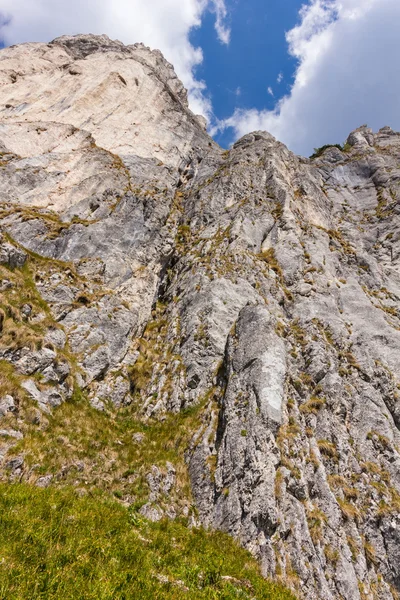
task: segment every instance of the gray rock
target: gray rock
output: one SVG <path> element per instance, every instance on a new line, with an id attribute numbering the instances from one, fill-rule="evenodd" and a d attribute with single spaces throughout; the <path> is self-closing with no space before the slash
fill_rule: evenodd
<path id="1" fill-rule="evenodd" d="M 140 510 L 139 513 L 144 517 L 150 521 L 155 522 L 159 522 L 164 516 L 164 511 L 159 507 L 150 503 L 146 503 Z"/>
<path id="2" fill-rule="evenodd" d="M 110 357 L 108 348 L 106 346 L 102 346 L 92 353 L 87 355 L 83 363 L 83 366 L 90 380 L 98 379 L 102 379 L 106 373 L 110 364 Z"/>
<path id="3" fill-rule="evenodd" d="M 90 403 L 92 407 L 101 412 L 104 412 L 106 409 L 104 402 L 97 397 L 95 397 L 90 399 Z"/>
<path id="4" fill-rule="evenodd" d="M 27 391 L 30 397 L 38 403 L 38 408 L 44 412 L 50 412 L 52 408 L 59 406 L 63 401 L 63 396 L 56 389 L 50 388 L 43 390 L 39 390 L 34 381 L 29 379 L 21 383 L 23 388 Z"/>
<path id="5" fill-rule="evenodd" d="M 25 318 L 27 318 L 31 315 L 32 311 L 32 306 L 29 304 L 24 304 L 21 308 L 21 313 L 23 314 Z"/>
<path id="6" fill-rule="evenodd" d="M 13 438 L 19 440 L 23 438 L 23 434 L 19 431 L 13 430 L 14 429 L 6 430 L 2 430 L 4 429 L 0 430 L 0 436 L 5 437 Z"/>
<path id="7" fill-rule="evenodd" d="M 6 469 L 7 469 L 13 472 L 19 471 L 22 467 L 24 463 L 24 459 L 22 456 L 18 456 L 14 458 L 7 461 L 5 465 Z"/>
<path id="8" fill-rule="evenodd" d="M 0 264 L 4 264 L 12 268 L 19 268 L 23 267 L 26 261 L 27 257 L 26 253 L 20 249 L 7 242 L 3 242 L 0 246 Z"/>
<path id="9" fill-rule="evenodd" d="M 53 362 L 56 357 L 56 353 L 48 348 L 43 348 L 42 350 L 36 351 L 23 350 L 19 359 L 15 363 L 17 370 L 25 375 L 31 375 L 37 371 L 44 372 Z"/>
<path id="10" fill-rule="evenodd" d="M 7 290 L 8 289 L 12 288 L 13 284 L 8 279 L 4 279 L 0 281 L 0 291 L 3 292 Z"/>
<path id="11" fill-rule="evenodd" d="M 43 377 L 46 382 L 63 383 L 70 373 L 71 370 L 68 362 L 64 360 L 65 361 L 57 361 L 46 368 L 42 372 Z"/>
<path id="12" fill-rule="evenodd" d="M 154 502 L 160 499 L 164 493 L 164 495 L 168 495 L 171 491 L 175 483 L 176 477 L 176 473 L 172 464 L 168 462 L 166 465 L 167 469 L 165 474 L 157 465 L 153 465 L 151 471 L 147 475 L 146 479 L 149 486 L 150 492 L 149 498 L 150 502 Z"/>
<path id="13" fill-rule="evenodd" d="M 47 475 L 38 478 L 35 483 L 36 486 L 42 488 L 47 488 L 51 484 L 53 477 L 52 475 Z"/>
<path id="14" fill-rule="evenodd" d="M 43 397 L 44 397 L 40 390 L 39 390 L 33 380 L 27 380 L 22 383 L 22 387 L 27 391 L 31 398 L 37 401 L 38 402 L 43 402 Z"/>
<path id="15" fill-rule="evenodd" d="M 55 347 L 58 349 L 63 349 L 65 346 L 66 340 L 66 336 L 62 329 L 50 329 L 46 334 L 46 335 L 44 339 L 46 343 L 50 343 Z"/>
<path id="16" fill-rule="evenodd" d="M 109 378 L 109 380 L 105 382 L 101 382 L 97 387 L 96 392 L 96 396 L 102 399 L 111 401 L 116 407 L 120 407 L 129 402 L 128 396 L 130 389 L 128 380 L 121 376 L 119 376 L 114 379 Z"/>
<path id="17" fill-rule="evenodd" d="M 4 416 L 9 412 L 14 412 L 16 409 L 16 405 L 14 399 L 11 395 L 5 395 L 0 401 L 0 417 Z"/>
<path id="18" fill-rule="evenodd" d="M 185 454 L 199 517 L 191 522 L 227 531 L 258 558 L 265 576 L 279 575 L 310 600 L 393 600 L 400 589 L 398 499 L 400 492 L 400 207 L 400 135 L 387 127 L 376 133 L 364 126 L 351 133 L 343 151 L 330 146 L 316 160 L 297 157 L 265 131 L 246 134 L 225 153 L 209 138 L 200 119 L 189 111 L 185 89 L 161 54 L 138 44 L 129 47 L 103 36 L 64 36 L 49 44 L 20 45 L 0 50 L 0 70 L 20 73 L 13 84 L 7 76 L 0 88 L 0 107 L 11 101 L 19 110 L 1 109 L 0 144 L 3 154 L 0 201 L 4 205 L 0 225 L 17 243 L 0 240 L 0 262 L 7 267 L 22 267 L 28 257 L 20 245 L 48 259 L 35 273 L 36 287 L 60 327 L 47 330 L 41 350 L 1 348 L 1 357 L 16 367 L 25 389 L 42 411 L 49 411 L 72 394 L 71 380 L 85 390 L 93 407 L 115 413 L 134 399 L 144 420 L 201 406 L 201 422 Z M 175 466 L 159 463 L 147 475 L 150 496 L 140 513 L 150 519 L 173 518 L 181 511 L 172 501 L 177 488 Z M 39 317 L 26 311 L 24 325 L 39 328 L 49 314 L 43 310 Z M 11 480 L 23 474 L 20 456 L 8 469 Z M 10 295 L 15 285 L 12 273 L 0 285 Z M 14 405 L 2 400 L 0 413 L 6 414 Z M 131 437 L 134 444 L 146 443 L 142 433 Z M 44 383 L 34 382 L 41 372 Z"/>

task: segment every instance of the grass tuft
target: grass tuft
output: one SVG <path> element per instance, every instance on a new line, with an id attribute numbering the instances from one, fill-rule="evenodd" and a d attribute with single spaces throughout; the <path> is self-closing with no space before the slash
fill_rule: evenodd
<path id="1" fill-rule="evenodd" d="M 8 485 L 0 484 L 0 598 L 21 599 L 74 600 L 81 598 L 87 600 L 184 600 L 228 600 L 232 599 L 279 600 L 295 600 L 294 596 L 280 584 L 263 579 L 256 561 L 230 538 L 219 532 L 210 533 L 200 529 L 188 529 L 182 521 L 164 521 L 154 524 L 146 521 L 134 511 L 98 493 L 80 498 L 73 489 L 40 489 L 20 484 Z"/>

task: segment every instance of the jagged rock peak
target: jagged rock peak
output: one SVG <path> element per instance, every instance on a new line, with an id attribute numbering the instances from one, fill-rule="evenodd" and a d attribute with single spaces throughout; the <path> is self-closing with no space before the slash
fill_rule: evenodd
<path id="1" fill-rule="evenodd" d="M 84 59 L 88 56 L 98 52 L 102 53 L 115 52 L 140 58 L 146 62 L 150 68 L 154 69 L 161 78 L 173 88 L 183 105 L 188 108 L 187 93 L 182 83 L 177 77 L 173 65 L 166 60 L 162 53 L 158 50 L 152 50 L 141 42 L 129 45 L 125 45 L 118 40 L 112 40 L 106 35 L 82 34 L 71 36 L 61 36 L 53 40 L 50 44 L 63 46 L 67 48 L 75 60 Z"/>
<path id="2" fill-rule="evenodd" d="M 51 45 L 59 45 L 67 47 L 71 55 L 77 59 L 84 59 L 89 55 L 98 52 L 111 52 L 130 53 L 130 48 L 118 40 L 111 40 L 108 35 L 80 34 L 75 35 L 64 35 L 57 38 L 50 42 Z M 145 48 L 143 44 L 139 45 Z"/>
<path id="3" fill-rule="evenodd" d="M 111 40 L 106 36 L 78 35 L 60 37 L 49 43 L 27 43 L 3 49 L 0 54 L 0 118 L 3 123 L 27 121 L 42 121 L 68 124 L 91 133 L 96 144 L 112 152 L 122 155 L 133 154 L 148 158 L 156 158 L 167 165 L 176 167 L 194 146 L 206 146 L 213 143 L 206 134 L 203 117 L 197 117 L 189 111 L 186 90 L 176 75 L 171 64 L 166 61 L 160 51 L 150 49 L 141 44 L 126 46 L 120 42 Z"/>

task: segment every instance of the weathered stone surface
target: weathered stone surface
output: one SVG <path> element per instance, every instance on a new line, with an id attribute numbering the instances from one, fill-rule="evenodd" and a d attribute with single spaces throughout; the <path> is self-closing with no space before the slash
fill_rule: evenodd
<path id="1" fill-rule="evenodd" d="M 9 412 L 14 412 L 16 409 L 16 407 L 14 399 L 12 396 L 7 394 L 0 401 L 0 417 L 4 416 Z"/>
<path id="2" fill-rule="evenodd" d="M 101 382 L 98 386 L 95 393 L 99 399 L 110 400 L 116 407 L 120 407 L 127 403 L 129 403 L 131 399 L 129 394 L 130 390 L 129 380 L 121 376 L 117 376 L 116 378 L 110 379 L 106 382 Z"/>
<path id="3" fill-rule="evenodd" d="M 12 429 L 8 430 L 5 430 L 1 429 L 0 432 L 0 437 L 8 437 L 13 438 L 18 440 L 23 438 L 23 434 L 20 432 Z"/>
<path id="4" fill-rule="evenodd" d="M 172 507 L 161 508 L 160 504 L 164 499 L 164 505 L 168 498 L 168 497 L 176 481 L 176 472 L 174 466 L 169 462 L 167 462 L 165 472 L 161 471 L 159 467 L 155 465 L 153 465 L 151 470 L 146 477 L 150 492 L 149 497 L 149 502 L 144 505 L 140 510 L 140 514 L 153 522 L 157 522 L 166 516 L 169 518 L 175 518 L 176 515 Z"/>
<path id="5" fill-rule="evenodd" d="M 45 475 L 47 476 L 39 477 L 37 480 L 35 484 L 38 487 L 43 488 L 47 488 L 51 484 L 53 477 L 52 475 Z"/>
<path id="6" fill-rule="evenodd" d="M 55 352 L 44 347 L 42 350 L 36 351 L 30 351 L 27 349 L 23 349 L 19 358 L 14 363 L 19 372 L 25 375 L 31 375 L 37 371 L 44 372 L 53 362 L 56 356 Z"/>
<path id="7" fill-rule="evenodd" d="M 56 135 L 43 135 L 51 122 L 68 126 L 91 132 L 99 146 L 121 156 L 133 154 L 143 157 L 155 157 L 169 166 L 177 166 L 196 144 L 209 142 L 202 124 L 188 109 L 186 92 L 170 64 L 157 52 L 138 44 L 127 46 L 103 36 L 92 36 L 93 43 L 88 43 L 88 35 L 73 37 L 63 36 L 48 44 L 27 44 L 2 51 L 0 67 L 3 73 L 0 97 L 1 119 L 4 123 L 19 121 L 37 122 L 35 136 L 22 145 L 8 143 L 0 133 L 0 138 L 10 152 L 26 155 L 26 147 L 34 149 L 37 144 L 46 144 L 47 151 L 63 144 L 62 148 L 72 146 L 74 140 L 58 140 Z M 18 70 L 15 82 L 6 76 L 13 70 Z"/>
<path id="8" fill-rule="evenodd" d="M 23 457 L 19 456 L 18 456 L 6 462 L 5 467 L 13 472 L 20 472 L 21 469 L 24 463 Z"/>
<path id="9" fill-rule="evenodd" d="M 37 402 L 39 408 L 44 412 L 50 412 L 54 408 L 60 405 L 64 399 L 62 395 L 57 391 L 53 389 L 49 388 L 44 390 L 40 390 L 36 385 L 33 380 L 28 379 L 22 383 L 22 387 L 24 388 L 31 398 Z"/>
<path id="10" fill-rule="evenodd" d="M 4 241 L 0 238 L 0 264 L 5 264 L 11 268 L 22 267 L 25 263 L 27 257 L 25 253 L 11 244 Z"/>
<path id="11" fill-rule="evenodd" d="M 10 237 L 0 239 L 0 261 L 5 270 L 22 268 L 33 250 L 53 266 L 36 271 L 35 285 L 53 318 L 40 348 L 1 348 L 1 358 L 15 367 L 28 397 L 46 413 L 70 397 L 73 384 L 85 389 L 91 405 L 109 415 L 110 406 L 122 411 L 133 399 L 146 420 L 201 405 L 202 426 L 194 433 L 186 457 L 200 522 L 229 532 L 260 559 L 265 575 L 281 574 L 308 600 L 394 600 L 399 591 L 400 423 L 400 135 L 387 127 L 376 133 L 364 126 L 351 133 L 344 150 L 329 148 L 314 160 L 297 157 L 265 131 L 245 135 L 228 152 L 219 149 L 187 106 L 185 90 L 161 54 L 137 44 L 126 47 L 103 36 L 62 37 L 49 44 L 29 44 L 0 50 L 0 227 Z M 146 477 L 150 495 L 140 514 L 153 520 L 177 515 L 168 498 L 179 474 L 173 464 L 154 465 Z M 23 457 L 5 457 L 2 466 L 15 477 L 22 474 Z M 23 323 L 39 322 L 47 317 L 21 310 Z M 0 404 L 2 416 L 18 407 L 5 395 Z M 1 292 L 13 291 L 12 278 L 4 274 L 0 283 Z M 131 444 L 144 446 L 148 438 L 136 432 Z"/>

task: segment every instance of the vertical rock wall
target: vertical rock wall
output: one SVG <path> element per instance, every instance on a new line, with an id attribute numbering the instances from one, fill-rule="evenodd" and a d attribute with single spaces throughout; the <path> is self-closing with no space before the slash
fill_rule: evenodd
<path id="1" fill-rule="evenodd" d="M 0 355 L 3 372 L 10 367 L 39 412 L 49 412 L 70 399 L 77 384 L 97 410 L 137 403 L 145 421 L 163 419 L 167 412 L 178 413 L 201 406 L 202 421 L 185 454 L 200 522 L 233 534 L 260 559 L 265 575 L 280 576 L 307 599 L 394 600 L 400 591 L 400 434 L 400 218 L 400 136 L 387 127 L 376 134 L 364 126 L 352 133 L 343 149 L 329 148 L 312 160 L 297 157 L 264 131 L 247 135 L 226 152 L 217 147 L 188 108 L 185 90 L 162 55 L 137 44 L 127 47 L 104 36 L 62 37 L 49 44 L 26 44 L 0 51 L 0 180 L 1 272 Z M 23 474 L 23 458 L 9 458 L 20 432 L 13 429 L 2 432 L 2 472 Z M 18 412 L 18 398 L 1 382 L 0 415 Z M 150 497 L 146 512 L 159 515 Z"/>

